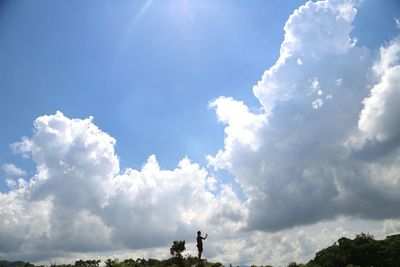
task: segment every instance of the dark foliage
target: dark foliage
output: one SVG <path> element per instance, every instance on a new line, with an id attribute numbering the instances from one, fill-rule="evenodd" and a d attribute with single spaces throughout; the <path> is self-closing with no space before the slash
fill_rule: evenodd
<path id="1" fill-rule="evenodd" d="M 340 267 L 355 266 L 396 267 L 400 266 L 400 235 L 389 236 L 384 240 L 375 240 L 370 234 L 363 234 L 358 235 L 352 240 L 344 237 L 339 239 L 335 244 L 318 252 L 313 260 L 312 259 L 306 266 L 313 267 Z"/>
<path id="2" fill-rule="evenodd" d="M 2 260 L 4 261 L 0 261 L 0 267 L 34 267 L 36 266 L 28 262 L 18 261 L 12 262 L 6 261 Z"/>
<path id="3" fill-rule="evenodd" d="M 84 261 L 82 260 L 78 260 L 80 261 L 76 261 L 75 264 L 76 267 L 98 267 L 100 262 L 102 261 L 98 260 L 88 260 Z"/>
<path id="4" fill-rule="evenodd" d="M 180 258 L 182 258 L 182 252 L 187 249 L 185 247 L 185 242 L 184 240 L 182 241 L 173 241 L 173 242 L 170 249 L 170 254 L 175 257 Z"/>

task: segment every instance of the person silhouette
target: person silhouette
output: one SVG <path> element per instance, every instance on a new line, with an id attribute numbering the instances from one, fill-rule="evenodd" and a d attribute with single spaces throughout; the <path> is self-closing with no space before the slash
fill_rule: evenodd
<path id="1" fill-rule="evenodd" d="M 197 234 L 197 241 L 198 255 L 198 259 L 201 260 L 201 255 L 203 251 L 203 242 L 202 240 L 207 238 L 208 236 L 207 232 L 205 236 L 206 237 L 202 237 L 201 235 L 201 231 L 198 231 Z"/>

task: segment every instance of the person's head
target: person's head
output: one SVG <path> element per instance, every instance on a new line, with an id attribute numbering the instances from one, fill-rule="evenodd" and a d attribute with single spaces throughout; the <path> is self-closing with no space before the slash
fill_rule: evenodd
<path id="1" fill-rule="evenodd" d="M 201 235 L 201 231 L 198 231 L 197 234 L 198 236 Z"/>

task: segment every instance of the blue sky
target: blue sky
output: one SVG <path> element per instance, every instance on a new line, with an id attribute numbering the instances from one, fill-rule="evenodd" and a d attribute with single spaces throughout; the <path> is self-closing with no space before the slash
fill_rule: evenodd
<path id="1" fill-rule="evenodd" d="M 264 69 L 276 60 L 283 35 L 283 26 L 291 11 L 304 1 L 291 1 L 283 5 L 278 1 L 271 1 L 266 5 L 257 0 L 250 5 L 246 2 L 214 1 L 104 1 L 100 3 L 67 1 L 19 2 L 6 1 L 2 6 L 1 47 L 1 111 L 5 131 L 1 131 L 1 162 L 11 161 L 9 144 L 17 141 L 22 135 L 30 135 L 33 121 L 36 117 L 60 110 L 68 116 L 83 118 L 94 115 L 96 124 L 118 140 L 116 149 L 121 158 L 123 164 L 140 166 L 150 154 L 156 154 L 161 164 L 167 167 L 174 166 L 185 154 L 194 160 L 204 163 L 205 155 L 213 153 L 223 144 L 223 127 L 216 122 L 214 111 L 207 109 L 209 101 L 222 95 L 228 95 L 243 100 L 251 106 L 259 107 L 251 91 L 251 86 L 256 83 Z M 146 9 L 140 14 L 141 9 L 147 5 Z"/>
<path id="2" fill-rule="evenodd" d="M 69 117 L 83 118 L 94 115 L 97 125 L 117 139 L 116 150 L 120 157 L 122 166 L 141 166 L 150 154 L 155 154 L 163 167 L 171 168 L 186 155 L 195 161 L 204 164 L 206 155 L 215 153 L 223 144 L 223 126 L 216 122 L 215 112 L 207 108 L 209 101 L 221 96 L 230 96 L 243 101 L 249 106 L 257 110 L 260 106 L 251 89 L 265 69 L 273 64 L 279 55 L 280 44 L 283 39 L 283 26 L 292 11 L 306 1 L 234 1 L 113 1 L 91 2 L 63 1 L 21 2 L 5 1 L 1 8 L 0 40 L 1 100 L 1 119 L 5 125 L 0 135 L 0 163 L 15 162 L 32 169 L 30 163 L 12 155 L 9 145 L 19 140 L 20 136 L 30 136 L 32 129 L 32 123 L 36 117 L 59 110 Z M 381 1 L 371 0 L 364 3 L 355 22 L 355 31 L 360 43 L 377 49 L 383 40 L 388 41 L 397 33 L 392 21 L 398 12 L 398 1 Z M 2 182 L 0 190 L 7 190 Z"/>
<path id="3" fill-rule="evenodd" d="M 400 232 L 400 168 L 399 88 L 400 28 L 400 4 L 398 0 L 254 1 L 46 1 L 3 1 L 0 5 L 0 119 L 4 124 L 0 133 L 0 217 L 13 218 L 12 222 L 0 222 L 0 238 L 9 241 L 0 246 L 0 258 L 42 261 L 68 262 L 75 258 L 118 257 L 167 257 L 169 242 L 179 238 L 188 240 L 188 252 L 195 254 L 190 238 L 200 228 L 211 235 L 205 257 L 227 263 L 281 265 L 291 261 L 307 261 L 319 249 L 342 236 L 351 236 L 362 231 L 380 236 Z"/>

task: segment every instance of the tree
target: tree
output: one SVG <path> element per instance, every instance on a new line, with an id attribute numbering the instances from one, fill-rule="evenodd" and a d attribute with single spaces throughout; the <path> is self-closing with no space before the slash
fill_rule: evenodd
<path id="1" fill-rule="evenodd" d="M 182 252 L 186 249 L 185 246 L 185 240 L 181 241 L 173 241 L 173 242 L 170 249 L 170 254 L 175 257 L 180 258 L 182 258 Z"/>

